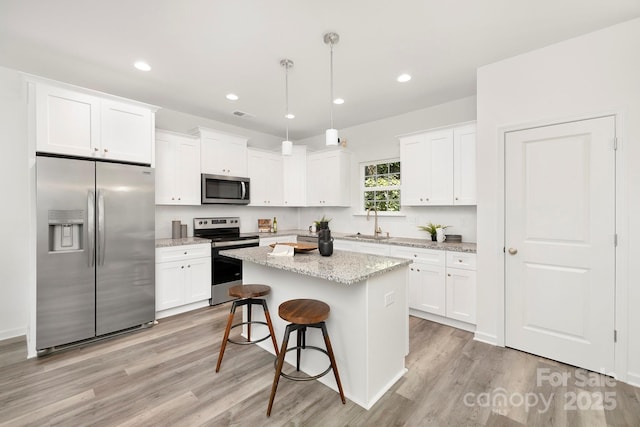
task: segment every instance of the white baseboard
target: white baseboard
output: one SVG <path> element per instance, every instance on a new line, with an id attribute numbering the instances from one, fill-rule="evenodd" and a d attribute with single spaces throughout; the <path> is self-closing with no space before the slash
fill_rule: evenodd
<path id="1" fill-rule="evenodd" d="M 429 313 L 414 309 L 410 309 L 409 312 L 410 315 L 449 326 L 460 329 L 470 332 L 475 332 L 475 325 L 468 323 Z"/>
<path id="2" fill-rule="evenodd" d="M 497 338 L 495 335 L 487 334 L 482 332 L 476 331 L 475 333 L 474 340 L 495 346 L 497 346 Z"/>
<path id="3" fill-rule="evenodd" d="M 209 306 L 209 299 L 201 301 L 176 307 L 156 312 L 156 319 L 160 319 L 171 316 L 179 314 L 200 308 L 204 307 Z"/>
<path id="4" fill-rule="evenodd" d="M 0 340 L 4 340 L 7 339 L 26 335 L 26 327 L 22 328 L 9 329 L 0 331 Z"/>
<path id="5" fill-rule="evenodd" d="M 627 378 L 626 383 L 627 383 L 636 387 L 640 387 L 640 373 L 628 372 L 627 374 Z"/>

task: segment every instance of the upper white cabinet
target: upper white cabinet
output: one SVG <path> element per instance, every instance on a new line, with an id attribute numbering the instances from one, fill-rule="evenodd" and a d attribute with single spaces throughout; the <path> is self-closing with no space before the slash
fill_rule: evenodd
<path id="1" fill-rule="evenodd" d="M 306 206 L 307 200 L 307 173 L 306 146 L 294 145 L 292 155 L 288 156 L 282 156 L 283 186 L 283 206 L 288 207 L 301 207 Z"/>
<path id="2" fill-rule="evenodd" d="M 349 152 L 340 149 L 309 154 L 307 157 L 307 206 L 350 206 L 351 202 L 350 195 L 351 157 Z"/>
<path id="3" fill-rule="evenodd" d="M 399 138 L 402 169 L 402 204 L 412 206 L 461 205 L 472 205 L 476 203 L 475 192 L 476 185 L 475 172 L 475 124 L 438 130 Z"/>
<path id="4" fill-rule="evenodd" d="M 117 159 L 140 163 L 151 163 L 152 153 L 152 146 L 148 142 L 153 142 L 154 126 L 151 110 L 139 106 L 108 100 L 101 100 L 101 137 L 100 142 L 101 156 L 106 159 Z"/>
<path id="5" fill-rule="evenodd" d="M 474 124 L 454 129 L 454 196 L 453 205 L 476 205 L 476 126 Z"/>
<path id="6" fill-rule="evenodd" d="M 58 86 L 37 81 L 30 81 L 35 91 L 35 118 L 37 151 L 41 152 L 147 164 L 153 164 L 153 141 L 155 112 L 156 107 L 131 101 L 110 98 L 106 95 L 83 90 L 79 88 L 70 88 L 63 85 Z"/>
<path id="7" fill-rule="evenodd" d="M 247 138 L 201 127 L 199 127 L 190 132 L 193 134 L 199 136 L 201 147 L 201 173 L 244 177 L 248 176 L 247 155 Z"/>
<path id="8" fill-rule="evenodd" d="M 156 130 L 156 204 L 177 205 L 199 205 L 201 197 L 200 190 L 200 147 L 199 138 L 162 130 Z"/>
<path id="9" fill-rule="evenodd" d="M 283 157 L 278 153 L 252 149 L 247 150 L 248 175 L 251 180 L 250 185 L 250 206 L 282 206 L 283 202 Z"/>

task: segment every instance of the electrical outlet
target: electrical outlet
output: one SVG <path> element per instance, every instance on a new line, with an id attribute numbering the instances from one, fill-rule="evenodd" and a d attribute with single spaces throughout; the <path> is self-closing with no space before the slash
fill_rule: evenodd
<path id="1" fill-rule="evenodd" d="M 384 299 L 385 307 L 388 306 L 392 305 L 395 301 L 395 294 L 393 291 L 386 294 L 385 293 Z"/>

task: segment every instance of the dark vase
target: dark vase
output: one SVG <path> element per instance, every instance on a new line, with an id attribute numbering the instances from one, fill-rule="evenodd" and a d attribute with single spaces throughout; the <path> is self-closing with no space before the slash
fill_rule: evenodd
<path id="1" fill-rule="evenodd" d="M 437 241 L 437 237 L 436 234 L 432 234 L 431 236 L 431 240 L 433 241 Z"/>
<path id="2" fill-rule="evenodd" d="M 331 256 L 333 252 L 333 240 L 334 240 L 331 236 L 331 232 L 328 228 L 319 230 L 318 235 L 318 247 L 319 253 L 323 256 Z"/>

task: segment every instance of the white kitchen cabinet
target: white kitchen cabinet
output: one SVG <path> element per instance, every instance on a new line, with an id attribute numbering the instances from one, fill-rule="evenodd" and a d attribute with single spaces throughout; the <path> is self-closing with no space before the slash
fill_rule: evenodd
<path id="1" fill-rule="evenodd" d="M 281 155 L 277 153 L 253 149 L 248 149 L 247 153 L 248 175 L 251 180 L 250 185 L 250 206 L 283 206 L 283 160 Z"/>
<path id="2" fill-rule="evenodd" d="M 405 247 L 392 247 L 389 255 L 401 258 L 412 259 L 413 263 L 409 267 L 409 308 L 442 316 L 446 316 L 446 293 L 445 258 L 446 254 L 444 251 Z"/>
<path id="3" fill-rule="evenodd" d="M 450 318 L 468 323 L 475 324 L 476 320 L 476 272 L 474 271 L 447 267 L 446 288 L 446 316 Z"/>
<path id="4" fill-rule="evenodd" d="M 156 205 L 200 205 L 201 196 L 200 187 L 200 146 L 199 139 L 195 137 L 162 130 L 156 130 Z"/>
<path id="5" fill-rule="evenodd" d="M 151 164 L 154 129 L 154 120 L 153 113 L 147 108 L 111 100 L 101 100 L 101 157 L 105 159 L 116 159 L 139 163 Z"/>
<path id="6" fill-rule="evenodd" d="M 476 320 L 476 255 L 472 253 L 454 252 L 447 251 L 446 286 L 447 291 L 446 300 L 446 316 L 450 318 L 468 323 L 475 324 Z"/>
<path id="7" fill-rule="evenodd" d="M 147 164 L 153 164 L 153 151 L 154 115 L 156 108 L 150 105 L 110 98 L 106 95 L 61 84 L 57 86 L 34 80 L 31 84 L 35 91 L 36 148 L 40 152 L 85 157 L 106 160 L 113 160 Z"/>
<path id="8" fill-rule="evenodd" d="M 347 207 L 351 205 L 350 194 L 351 158 L 350 153 L 346 152 L 341 149 L 309 154 L 307 157 L 307 206 L 343 206 Z"/>
<path id="9" fill-rule="evenodd" d="M 409 206 L 466 205 L 472 205 L 476 203 L 475 198 L 475 124 L 443 129 L 402 137 L 400 139 L 400 147 L 402 170 L 402 204 Z"/>
<path id="10" fill-rule="evenodd" d="M 453 165 L 454 177 L 453 181 L 454 185 L 454 196 L 453 205 L 476 205 L 476 126 L 473 124 L 454 129 L 454 160 Z"/>
<path id="11" fill-rule="evenodd" d="M 355 248 L 356 244 L 356 242 L 345 240 L 338 239 L 334 239 L 333 245 L 334 249 L 334 250 L 338 250 L 349 251 L 358 252 Z"/>
<path id="12" fill-rule="evenodd" d="M 356 252 L 376 255 L 385 256 L 389 256 L 390 250 L 389 246 L 384 244 L 375 243 L 359 242 L 355 242 L 352 250 Z"/>
<path id="13" fill-rule="evenodd" d="M 283 198 L 283 206 L 288 207 L 302 207 L 306 206 L 307 200 L 307 154 L 305 146 L 293 145 L 292 155 L 288 156 L 282 156 Z"/>
<path id="14" fill-rule="evenodd" d="M 156 313 L 162 312 L 176 314 L 180 312 L 179 307 L 184 307 L 185 311 L 189 309 L 193 303 L 207 303 L 211 296 L 211 251 L 209 243 L 208 244 L 190 245 L 161 248 L 156 248 Z"/>
<path id="15" fill-rule="evenodd" d="M 247 154 L 247 138 L 201 127 L 198 127 L 190 132 L 200 138 L 201 150 L 201 173 L 242 177 L 248 177 Z"/>

